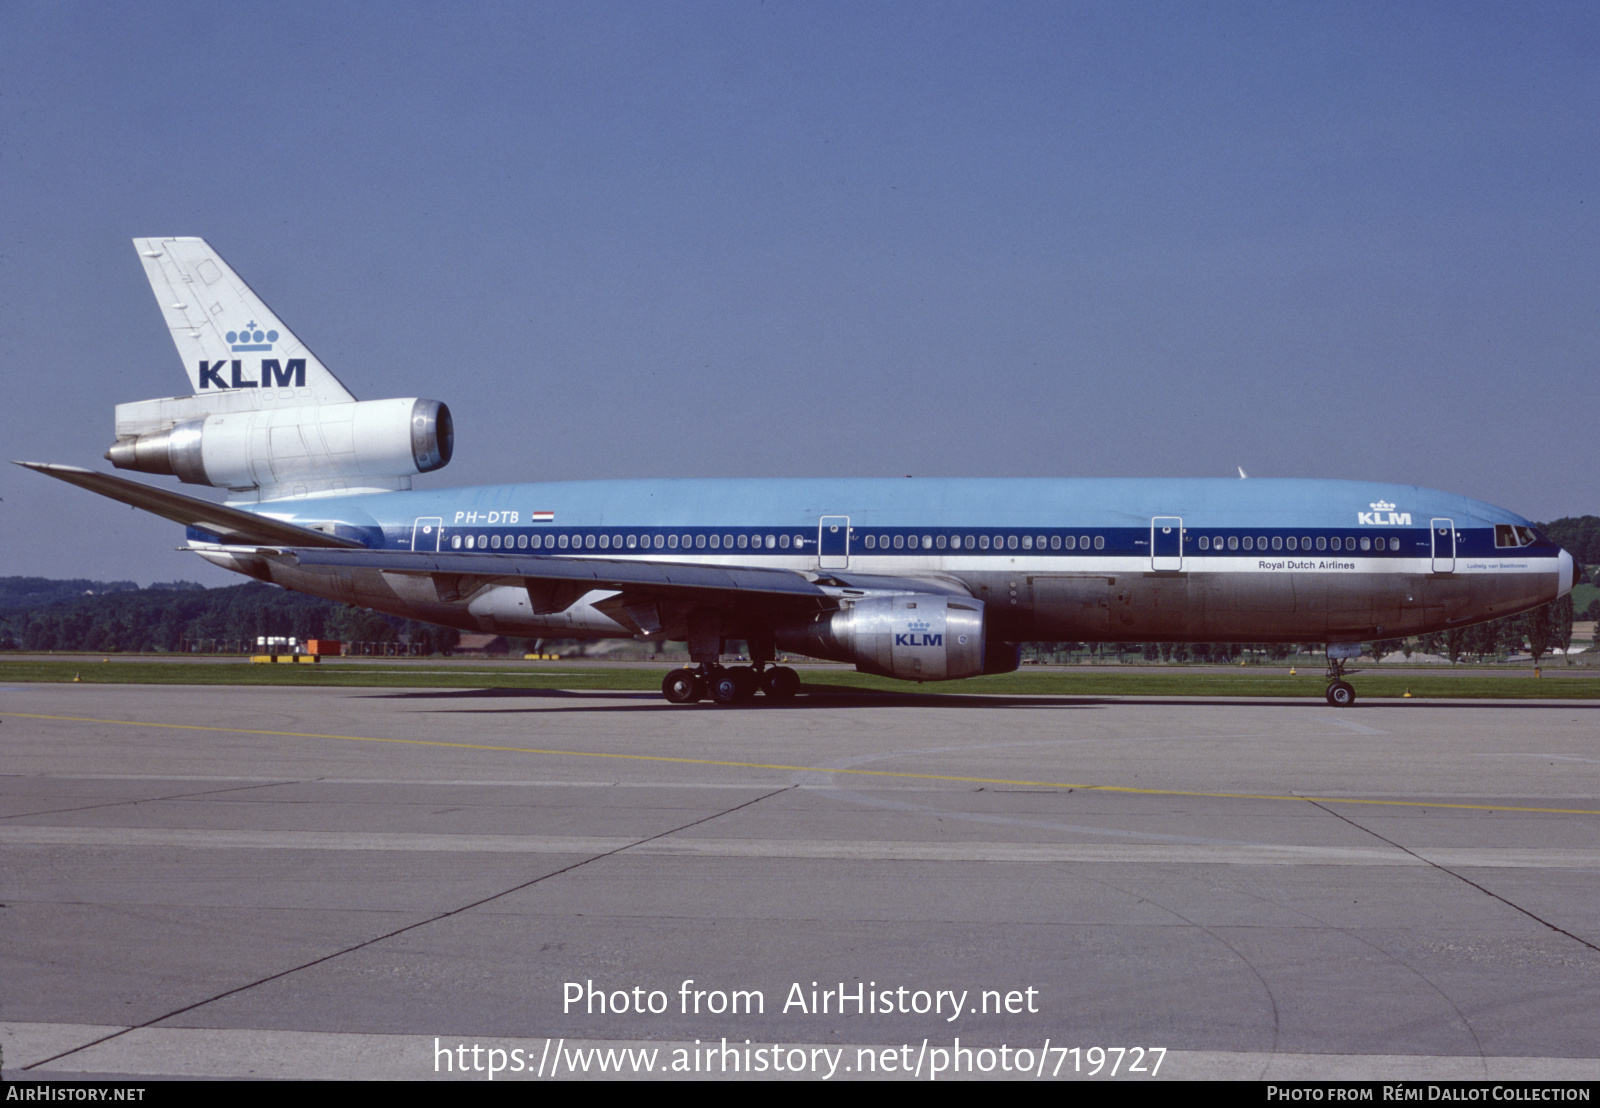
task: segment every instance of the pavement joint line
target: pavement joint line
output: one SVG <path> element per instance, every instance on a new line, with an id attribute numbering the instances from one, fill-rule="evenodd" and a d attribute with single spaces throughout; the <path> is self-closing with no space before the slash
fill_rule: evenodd
<path id="1" fill-rule="evenodd" d="M 8 718 L 69 722 L 306 739 L 378 743 L 476 751 L 768 770 L 796 773 L 863 776 L 973 784 L 1036 787 L 1134 795 L 1256 800 L 1310 804 L 1322 803 L 1539 814 L 1600 816 L 1600 810 L 1502 805 L 1446 803 L 1424 800 L 1403 800 L 1304 795 L 1232 793 L 930 774 L 902 771 L 804 766 L 593 751 L 561 750 L 464 743 L 435 740 L 298 732 L 147 721 L 8 712 Z"/>

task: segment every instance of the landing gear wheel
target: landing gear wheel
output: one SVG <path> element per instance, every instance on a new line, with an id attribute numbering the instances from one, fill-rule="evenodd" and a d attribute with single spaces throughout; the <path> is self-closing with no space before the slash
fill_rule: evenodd
<path id="1" fill-rule="evenodd" d="M 669 672 L 665 677 L 662 684 L 662 694 L 670 703 L 683 704 L 698 702 L 705 694 L 704 686 L 699 676 L 690 670 L 680 668 Z"/>
<path id="2" fill-rule="evenodd" d="M 1327 688 L 1326 699 L 1331 706 L 1340 707 L 1352 706 L 1355 701 L 1355 691 L 1351 685 L 1343 681 L 1335 681 Z"/>
<path id="3" fill-rule="evenodd" d="M 718 703 L 727 704 L 747 701 L 755 695 L 758 685 L 758 679 L 753 669 L 743 666 L 716 670 L 711 676 L 708 684 L 711 698 Z"/>
<path id="4" fill-rule="evenodd" d="M 779 666 L 767 669 L 761 676 L 761 690 L 769 698 L 775 700 L 790 700 L 799 692 L 800 680 L 797 673 L 793 669 Z"/>

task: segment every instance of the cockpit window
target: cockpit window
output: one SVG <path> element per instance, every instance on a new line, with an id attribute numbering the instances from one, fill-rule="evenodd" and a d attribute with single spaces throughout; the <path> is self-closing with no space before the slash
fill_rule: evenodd
<path id="1" fill-rule="evenodd" d="M 1537 541 L 1536 536 L 1532 529 L 1526 526 L 1520 525 L 1498 524 L 1495 528 L 1495 544 L 1497 548 L 1515 548 L 1531 545 Z"/>

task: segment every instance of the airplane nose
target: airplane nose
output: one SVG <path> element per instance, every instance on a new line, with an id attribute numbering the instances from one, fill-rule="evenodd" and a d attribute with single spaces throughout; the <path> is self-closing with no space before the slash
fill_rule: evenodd
<path id="1" fill-rule="evenodd" d="M 1569 594 L 1573 588 L 1575 575 L 1575 565 L 1571 554 L 1563 548 L 1559 553 L 1558 570 L 1558 598 Z"/>

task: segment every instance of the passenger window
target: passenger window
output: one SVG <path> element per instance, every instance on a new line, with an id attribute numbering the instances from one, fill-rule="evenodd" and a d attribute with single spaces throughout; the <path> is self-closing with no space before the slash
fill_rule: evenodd
<path id="1" fill-rule="evenodd" d="M 1274 535 L 1271 541 L 1272 550 L 1276 552 L 1282 550 L 1282 536 L 1278 536 Z"/>
<path id="2" fill-rule="evenodd" d="M 1032 536 L 1022 536 L 1022 549 L 1031 551 L 1033 543 Z"/>
<path id="3" fill-rule="evenodd" d="M 715 534 L 711 535 L 709 540 L 711 549 L 719 549 L 719 536 Z"/>
<path id="4" fill-rule="evenodd" d="M 453 549 L 461 549 L 461 536 L 452 536 L 451 544 Z"/>
<path id="5" fill-rule="evenodd" d="M 1208 537 L 1203 535 L 1198 538 L 1198 548 L 1203 551 L 1209 549 L 1209 541 Z"/>
<path id="6" fill-rule="evenodd" d="M 1251 536 L 1245 535 L 1242 539 L 1242 546 L 1244 550 L 1248 551 L 1252 550 L 1254 546 L 1254 542 Z"/>
<path id="7" fill-rule="evenodd" d="M 705 534 L 695 535 L 695 545 L 696 549 L 704 549 L 706 546 L 706 538 Z"/>
<path id="8" fill-rule="evenodd" d="M 586 548 L 593 549 L 596 544 L 596 535 L 590 534 L 584 537 L 584 544 Z"/>
<path id="9" fill-rule="evenodd" d="M 876 540 L 875 536 L 869 534 L 864 537 L 864 547 L 869 550 L 875 549 L 876 544 Z"/>
<path id="10" fill-rule="evenodd" d="M 723 537 L 723 544 L 725 549 L 732 549 L 734 544 L 733 536 L 730 534 L 725 534 Z"/>
<path id="11" fill-rule="evenodd" d="M 1227 540 L 1228 549 L 1231 551 L 1237 550 L 1239 545 L 1239 540 L 1237 536 L 1229 536 Z"/>
<path id="12" fill-rule="evenodd" d="M 1018 547 L 1018 537 L 1014 534 L 1007 537 L 1007 548 L 1015 551 Z"/>
<path id="13" fill-rule="evenodd" d="M 1325 536 L 1316 536 L 1316 549 L 1319 551 L 1324 551 L 1327 547 L 1327 540 Z"/>
<path id="14" fill-rule="evenodd" d="M 895 549 L 902 549 L 904 545 L 904 537 L 900 535 L 895 535 L 893 538 L 893 545 Z"/>
<path id="15" fill-rule="evenodd" d="M 780 545 L 783 549 L 787 549 L 790 545 L 790 535 L 785 534 L 780 537 Z"/>
<path id="16" fill-rule="evenodd" d="M 1103 549 L 1105 544 L 1104 536 L 1100 535 L 1096 535 L 1094 539 L 1094 548 L 1097 550 Z"/>
<path id="17" fill-rule="evenodd" d="M 1371 547 L 1371 541 L 1369 537 L 1363 536 L 1360 540 L 1360 547 L 1362 551 L 1368 551 Z"/>
<path id="18" fill-rule="evenodd" d="M 1056 550 L 1060 548 L 1061 542 L 1061 537 L 1058 535 L 1052 535 L 1050 541 L 1051 550 Z"/>
<path id="19" fill-rule="evenodd" d="M 936 540 L 937 548 L 941 550 L 945 549 L 947 544 L 946 536 L 940 534 Z"/>
<path id="20" fill-rule="evenodd" d="M 1341 537 L 1335 536 L 1331 538 L 1330 542 L 1331 550 L 1337 552 L 1342 550 Z"/>
<path id="21" fill-rule="evenodd" d="M 1071 535 L 1067 535 L 1064 540 L 1066 550 L 1075 550 L 1077 542 L 1076 536 Z"/>
<path id="22" fill-rule="evenodd" d="M 491 543 L 492 548 L 499 549 L 502 544 L 501 535 L 497 534 L 492 536 Z"/>
<path id="23" fill-rule="evenodd" d="M 990 538 L 987 534 L 979 536 L 979 543 L 980 549 L 986 550 L 989 549 L 990 543 Z"/>
<path id="24" fill-rule="evenodd" d="M 483 534 L 477 535 L 477 545 L 478 549 L 488 549 L 488 537 Z"/>
<path id="25" fill-rule="evenodd" d="M 1257 541 L 1257 550 L 1265 551 L 1268 547 L 1268 540 L 1266 536 L 1258 536 Z"/>

